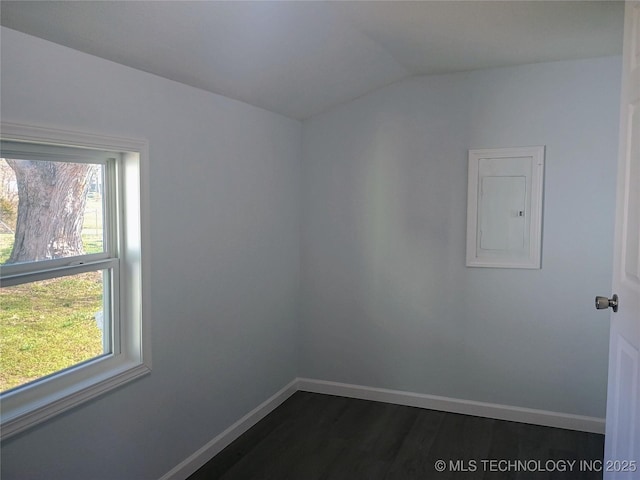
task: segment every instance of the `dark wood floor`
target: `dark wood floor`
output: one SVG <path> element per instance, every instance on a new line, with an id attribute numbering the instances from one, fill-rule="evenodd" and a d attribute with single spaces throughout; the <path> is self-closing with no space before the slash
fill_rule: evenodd
<path id="1" fill-rule="evenodd" d="M 601 472 L 590 472 L 584 461 L 602 460 L 604 437 L 599 435 L 435 411 L 376 402 L 302 392 L 297 392 L 285 402 L 191 476 L 189 480 L 221 479 L 324 480 L 346 480 L 465 479 L 601 479 Z M 439 473 L 436 469 L 437 460 L 444 460 L 445 470 Z"/>

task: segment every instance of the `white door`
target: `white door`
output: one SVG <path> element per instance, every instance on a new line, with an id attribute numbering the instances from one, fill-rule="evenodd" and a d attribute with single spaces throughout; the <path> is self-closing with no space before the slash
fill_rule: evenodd
<path id="1" fill-rule="evenodd" d="M 613 277 L 613 292 L 619 295 L 619 307 L 617 313 L 611 312 L 608 394 L 607 404 L 604 479 L 640 479 L 640 251 L 640 1 L 631 1 L 626 3 L 623 61 L 623 73 L 617 194 L 615 243 Z"/>

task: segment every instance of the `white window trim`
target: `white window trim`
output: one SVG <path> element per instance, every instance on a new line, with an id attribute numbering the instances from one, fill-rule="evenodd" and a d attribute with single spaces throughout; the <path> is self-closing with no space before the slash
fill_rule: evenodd
<path id="1" fill-rule="evenodd" d="M 120 258 L 120 291 L 115 293 L 120 309 L 120 346 L 113 349 L 115 353 L 94 359 L 1 395 L 1 439 L 5 439 L 133 380 L 151 372 L 151 350 L 149 326 L 149 292 L 148 277 L 149 229 L 148 146 L 146 141 L 104 136 L 3 122 L 0 126 L 1 139 L 122 152 L 128 152 L 123 155 L 121 177 L 118 183 L 123 189 L 122 194 L 126 204 L 126 212 L 118 212 L 123 218 Z M 96 269 L 91 265 L 77 265 L 77 273 Z"/>

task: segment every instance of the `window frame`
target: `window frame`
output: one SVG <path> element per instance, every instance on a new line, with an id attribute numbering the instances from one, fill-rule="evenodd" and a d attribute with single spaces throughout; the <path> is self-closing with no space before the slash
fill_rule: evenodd
<path id="1" fill-rule="evenodd" d="M 114 312 L 111 352 L 0 394 L 1 412 L 1 436 L 3 440 L 63 412 L 151 372 L 151 349 L 149 329 L 148 287 L 147 262 L 149 237 L 148 218 L 148 145 L 146 141 L 98 135 L 3 122 L 0 125 L 0 137 L 4 141 L 26 142 L 51 147 L 79 148 L 121 153 L 120 158 L 114 161 L 115 168 L 110 167 L 108 161 L 105 175 L 111 175 L 110 202 L 115 208 L 107 209 L 107 213 L 113 217 L 105 223 L 117 226 L 117 232 L 107 231 L 105 237 L 106 245 L 103 253 L 93 254 L 0 267 L 0 284 L 7 286 L 67 275 L 107 269 L 111 269 L 109 303 Z"/>

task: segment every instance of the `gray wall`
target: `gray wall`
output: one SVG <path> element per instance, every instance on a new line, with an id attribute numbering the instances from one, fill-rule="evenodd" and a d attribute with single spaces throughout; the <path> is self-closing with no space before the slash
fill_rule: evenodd
<path id="1" fill-rule="evenodd" d="M 299 278 L 299 193 L 300 123 L 247 105 L 134 70 L 3 28 L 2 33 L 2 120 L 149 140 L 150 149 L 151 247 L 149 264 L 153 373 L 2 444 L 2 478 L 83 479 L 157 479 L 293 379 L 296 375 L 295 332 Z"/>
<path id="2" fill-rule="evenodd" d="M 604 418 L 608 346 L 608 315 L 593 310 L 593 296 L 610 290 L 620 71 L 619 57 L 552 63 L 413 79 L 384 88 L 303 123 L 303 257 L 300 376 Z M 546 145 L 543 251 L 542 270 L 465 268 L 467 149 L 532 145 Z"/>

